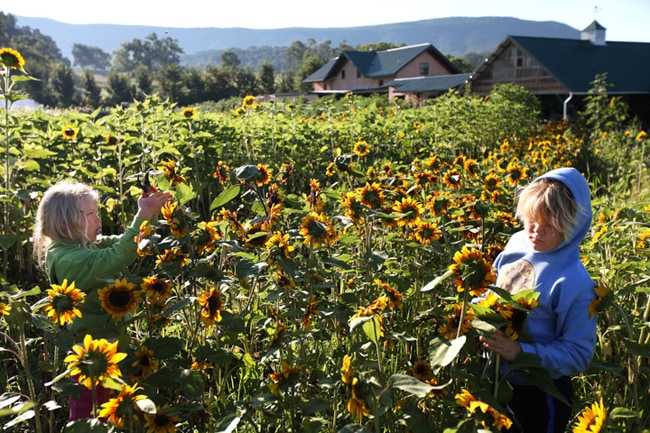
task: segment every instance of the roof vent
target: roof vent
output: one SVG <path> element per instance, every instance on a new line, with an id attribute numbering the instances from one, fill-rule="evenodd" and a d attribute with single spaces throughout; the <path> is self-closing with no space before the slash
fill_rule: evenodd
<path id="1" fill-rule="evenodd" d="M 581 36 L 581 40 L 589 40 L 592 44 L 597 45 L 606 45 L 605 34 L 607 29 L 594 20 L 591 24 L 582 31 Z"/>

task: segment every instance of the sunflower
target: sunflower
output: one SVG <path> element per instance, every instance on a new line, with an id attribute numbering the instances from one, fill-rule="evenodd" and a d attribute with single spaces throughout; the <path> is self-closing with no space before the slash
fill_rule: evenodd
<path id="1" fill-rule="evenodd" d="M 196 298 L 197 303 L 201 306 L 201 315 L 200 319 L 204 324 L 206 326 L 212 326 L 215 322 L 219 322 L 222 320 L 221 311 L 223 310 L 222 293 L 217 287 L 212 285 L 208 290 L 204 290 L 201 297 Z"/>
<path id="2" fill-rule="evenodd" d="M 134 418 L 136 414 L 135 410 L 136 410 L 135 402 L 148 398 L 144 395 L 136 395 L 136 392 L 143 389 L 136 384 L 132 386 L 125 384 L 117 396 L 102 404 L 99 414 L 99 418 L 105 419 L 114 425 L 119 428 L 123 428 L 126 420 L 130 417 Z"/>
<path id="3" fill-rule="evenodd" d="M 506 171 L 507 171 L 507 175 L 506 179 L 508 183 L 514 186 L 519 184 L 527 178 L 527 169 L 520 166 L 517 161 L 513 161 L 508 163 Z"/>
<path id="4" fill-rule="evenodd" d="M 152 254 L 153 248 L 151 242 L 147 241 L 150 237 L 155 231 L 154 227 L 150 225 L 148 220 L 146 220 L 141 223 L 138 233 L 134 238 L 134 242 L 136 243 L 137 247 L 137 254 L 140 256 L 147 256 Z"/>
<path id="5" fill-rule="evenodd" d="M 185 118 L 192 118 L 194 115 L 195 114 L 194 109 L 193 109 L 189 107 L 183 109 L 182 113 Z"/>
<path id="6" fill-rule="evenodd" d="M 341 379 L 344 384 L 348 385 L 352 385 L 352 380 L 354 376 L 351 366 L 352 356 L 345 354 L 342 362 L 341 375 Z"/>
<path id="7" fill-rule="evenodd" d="M 336 166 L 334 162 L 330 162 L 326 168 L 325 173 L 327 177 L 333 177 L 336 172 Z"/>
<path id="8" fill-rule="evenodd" d="M 308 244 L 321 245 L 325 244 L 330 245 L 334 243 L 338 238 L 338 234 L 332 224 L 328 216 L 322 213 L 312 212 L 302 219 L 300 226 L 300 233 L 304 238 L 304 242 Z"/>
<path id="9" fill-rule="evenodd" d="M 159 277 L 154 275 L 155 276 L 147 277 L 143 278 L 143 281 L 140 286 L 144 293 L 147 299 L 152 300 L 157 300 L 166 301 L 172 294 L 171 290 L 172 286 L 171 282 L 167 279 Z"/>
<path id="10" fill-rule="evenodd" d="M 11 306 L 2 302 L 0 302 L 0 318 L 4 315 L 8 315 L 10 314 Z"/>
<path id="11" fill-rule="evenodd" d="M 479 168 L 479 164 L 477 160 L 469 158 L 470 159 L 466 159 L 463 165 L 464 170 L 471 176 L 475 176 L 478 172 Z"/>
<path id="12" fill-rule="evenodd" d="M 154 357 L 154 352 L 145 346 L 143 344 L 139 350 L 135 352 L 136 360 L 131 365 L 132 367 L 136 367 L 142 377 L 146 376 L 158 370 L 158 361 Z"/>
<path id="13" fill-rule="evenodd" d="M 372 209 L 379 209 L 383 206 L 384 202 L 384 193 L 380 185 L 376 182 L 371 184 L 367 183 L 359 192 L 361 203 L 368 207 Z"/>
<path id="14" fill-rule="evenodd" d="M 231 177 L 231 173 L 230 168 L 227 164 L 222 161 L 218 161 L 217 165 L 213 174 L 213 177 L 219 180 L 220 183 L 226 183 L 230 181 Z"/>
<path id="15" fill-rule="evenodd" d="M 77 317 L 82 317 L 82 314 L 78 308 L 86 295 L 75 287 L 75 283 L 68 284 L 67 279 L 64 279 L 61 285 L 57 285 L 53 284 L 47 291 L 50 301 L 45 307 L 46 314 L 56 323 L 58 323 L 62 326 L 72 322 Z"/>
<path id="16" fill-rule="evenodd" d="M 108 378 L 117 378 L 122 376 L 118 364 L 128 355 L 117 351 L 118 342 L 109 342 L 105 339 L 93 340 L 92 336 L 89 334 L 84 337 L 82 344 L 77 344 L 72 347 L 73 354 L 69 354 L 63 361 L 68 364 L 68 368 L 71 376 L 78 376 L 76 381 L 89 389 L 101 383 Z"/>
<path id="17" fill-rule="evenodd" d="M 77 129 L 73 126 L 67 125 L 62 130 L 62 134 L 66 140 L 70 141 L 76 138 L 76 137 L 78 133 Z"/>
<path id="18" fill-rule="evenodd" d="M 0 48 L 0 64 L 8 68 L 19 70 L 23 69 L 25 64 L 25 60 L 19 52 L 13 49 L 9 48 Z"/>
<path id="19" fill-rule="evenodd" d="M 317 308 L 318 301 L 315 295 L 313 295 L 305 311 L 301 324 L 302 328 L 307 330 L 311 329 L 311 324 L 312 318 L 318 314 L 319 312 Z"/>
<path id="20" fill-rule="evenodd" d="M 446 308 L 446 310 L 450 312 L 446 319 L 446 323 L 438 328 L 438 332 L 444 337 L 451 340 L 460 335 L 465 335 L 473 327 L 472 322 L 474 319 L 474 311 L 470 308 L 466 308 L 463 313 L 463 303 L 456 303 Z"/>
<path id="21" fill-rule="evenodd" d="M 146 426 L 146 433 L 176 433 L 176 426 L 181 420 L 179 416 L 175 415 L 174 411 L 170 409 L 168 405 L 163 406 L 165 407 L 159 408 L 157 406 L 155 414 L 145 414 Z"/>
<path id="22" fill-rule="evenodd" d="M 487 260 L 485 256 L 480 250 L 463 246 L 461 250 L 456 252 L 453 257 L 455 263 L 449 266 L 449 270 L 453 271 L 455 275 L 454 282 L 459 293 L 468 288 L 472 296 L 481 296 L 496 280 L 496 276 L 491 265 Z"/>
<path id="23" fill-rule="evenodd" d="M 605 423 L 607 415 L 604 407 L 602 397 L 598 402 L 594 402 L 590 407 L 586 407 L 580 414 L 572 430 L 572 433 L 599 433 L 602 429 Z"/>
<path id="24" fill-rule="evenodd" d="M 255 105 L 256 99 L 255 97 L 251 95 L 248 95 L 244 97 L 243 102 L 243 106 L 247 107 L 251 107 Z"/>
<path id="25" fill-rule="evenodd" d="M 179 209 L 177 201 L 168 201 L 163 206 L 161 210 L 162 216 L 169 225 L 172 235 L 178 238 L 183 238 L 187 235 L 189 230 L 184 218 L 185 212 L 181 209 Z"/>
<path id="26" fill-rule="evenodd" d="M 422 381 L 429 381 L 433 376 L 433 372 L 432 368 L 427 360 L 422 359 L 422 360 L 417 361 L 413 367 L 410 372 L 411 376 Z"/>
<path id="27" fill-rule="evenodd" d="M 189 255 L 185 253 L 178 247 L 173 247 L 170 249 L 165 250 L 162 255 L 158 255 L 156 261 L 156 265 L 178 265 L 182 267 L 186 266 L 190 262 Z"/>
<path id="28" fill-rule="evenodd" d="M 462 177 L 459 171 L 455 169 L 451 169 L 446 172 L 443 178 L 443 183 L 450 188 L 456 190 L 460 189 L 462 186 Z"/>
<path id="29" fill-rule="evenodd" d="M 611 290 L 607 284 L 601 284 L 594 289 L 596 296 L 592 301 L 588 308 L 589 313 L 592 320 L 596 315 L 602 309 L 603 301 L 611 295 Z"/>
<path id="30" fill-rule="evenodd" d="M 516 303 L 522 308 L 517 308 L 511 304 L 502 304 L 498 309 L 501 316 L 507 320 L 507 323 L 504 332 L 506 336 L 513 340 L 517 340 L 524 327 L 527 316 L 530 311 L 538 305 L 537 300 L 538 292 L 533 292 L 535 296 L 530 298 L 522 297 L 516 299 Z"/>
<path id="31" fill-rule="evenodd" d="M 276 249 L 280 251 L 285 258 L 291 258 L 291 254 L 296 248 L 288 242 L 290 238 L 289 234 L 283 234 L 277 231 L 266 241 L 266 248 L 270 250 Z"/>
<path id="32" fill-rule="evenodd" d="M 297 366 L 292 368 L 286 361 L 281 361 L 281 371 L 274 373 L 269 374 L 269 378 L 272 382 L 268 386 L 276 396 L 278 392 L 279 385 L 296 377 L 300 372 L 301 368 Z"/>
<path id="33" fill-rule="evenodd" d="M 197 253 L 200 255 L 214 251 L 216 241 L 221 238 L 223 234 L 219 226 L 219 221 L 202 221 L 197 224 L 197 229 L 192 236 Z"/>
<path id="34" fill-rule="evenodd" d="M 375 279 L 374 282 L 376 284 L 384 290 L 386 294 L 388 299 L 388 303 L 387 305 L 390 310 L 392 310 L 396 307 L 402 309 L 402 301 L 403 295 L 396 289 L 389 284 L 384 282 L 379 279 Z"/>
<path id="35" fill-rule="evenodd" d="M 99 298 L 104 309 L 114 318 L 122 318 L 128 313 L 135 313 L 138 307 L 138 303 L 142 300 L 139 291 L 135 290 L 135 284 L 129 282 L 125 279 L 117 279 L 114 283 L 98 291 Z"/>
<path id="36" fill-rule="evenodd" d="M 279 182 L 286 185 L 291 177 L 293 176 L 294 170 L 294 164 L 292 163 L 283 163 L 280 169 L 279 174 Z"/>
<path id="37" fill-rule="evenodd" d="M 187 179 L 183 176 L 177 173 L 178 169 L 176 161 L 172 159 L 168 159 L 161 162 L 161 164 L 158 168 L 162 170 L 164 174 L 169 181 L 171 187 L 181 184 L 187 183 Z"/>
<path id="38" fill-rule="evenodd" d="M 341 206 L 345 209 L 345 215 L 351 219 L 354 223 L 358 224 L 362 222 L 364 213 L 364 207 L 358 199 L 357 194 L 347 191 L 349 192 L 344 192 L 341 202 Z"/>
<path id="39" fill-rule="evenodd" d="M 315 179 L 310 179 L 310 192 L 306 200 L 309 204 L 309 206 L 312 211 L 319 212 L 323 210 L 325 204 L 321 196 L 321 186 L 319 181 Z"/>
<path id="40" fill-rule="evenodd" d="M 435 223 L 427 221 L 420 221 L 416 224 L 414 232 L 410 237 L 411 239 L 416 241 L 423 245 L 427 245 L 432 243 L 441 238 L 442 232 Z"/>
<path id="41" fill-rule="evenodd" d="M 485 177 L 484 186 L 486 190 L 491 192 L 496 190 L 501 186 L 501 182 L 500 181 L 499 176 L 494 173 L 490 173 Z"/>
<path id="42" fill-rule="evenodd" d="M 272 169 L 265 164 L 257 164 L 257 169 L 258 167 L 259 172 L 256 178 L 256 182 L 257 186 L 262 186 L 267 184 L 271 181 L 272 177 Z"/>
<path id="43" fill-rule="evenodd" d="M 360 157 L 362 157 L 367 156 L 370 152 L 370 147 L 367 142 L 363 139 L 359 139 L 354 145 L 353 150 L 354 154 L 355 154 Z"/>
<path id="44" fill-rule="evenodd" d="M 291 290 L 295 288 L 295 284 L 294 280 L 283 272 L 276 272 L 278 271 L 274 272 L 274 277 L 280 287 Z"/>
<path id="45" fill-rule="evenodd" d="M 392 209 L 395 213 L 399 214 L 397 221 L 399 226 L 403 227 L 405 226 L 412 227 L 417 225 L 423 212 L 423 205 L 410 197 L 405 197 L 400 200 L 398 200 L 393 204 Z"/>
<path id="46" fill-rule="evenodd" d="M 358 376 L 352 379 L 352 383 L 350 387 L 351 392 L 351 396 L 348 401 L 347 408 L 348 412 L 355 418 L 361 421 L 363 417 L 369 415 L 369 410 L 366 405 L 364 399 L 358 396 L 360 383 Z"/>
<path id="47" fill-rule="evenodd" d="M 243 117 L 247 112 L 245 107 L 241 106 L 235 109 L 235 115 L 239 117 Z"/>
<path id="48" fill-rule="evenodd" d="M 111 135 L 107 135 L 109 136 L 106 136 L 106 145 L 111 146 L 115 146 L 120 143 L 118 142 L 120 141 L 119 138 Z"/>

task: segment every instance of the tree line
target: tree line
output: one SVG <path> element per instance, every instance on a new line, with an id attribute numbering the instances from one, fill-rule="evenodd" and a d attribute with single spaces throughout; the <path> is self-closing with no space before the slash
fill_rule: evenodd
<path id="1" fill-rule="evenodd" d="M 218 60 L 206 52 L 203 62 L 194 57 L 189 66 L 181 66 L 181 57 L 184 53 L 177 40 L 167 36 L 161 38 L 154 32 L 142 40 L 137 38 L 123 43 L 112 53 L 105 52 L 101 48 L 75 43 L 72 48 L 73 62 L 64 57 L 52 38 L 35 29 L 17 26 L 13 15 L 0 12 L 0 44 L 17 50 L 25 57 L 28 73 L 40 80 L 25 83 L 25 87 L 31 98 L 48 107 L 66 108 L 76 106 L 91 107 L 112 106 L 144 99 L 148 95 L 157 94 L 181 105 L 190 105 L 208 101 L 218 101 L 251 95 L 299 92 L 310 90 L 312 85 L 303 83 L 305 78 L 345 50 L 369 51 L 393 48 L 399 45 L 383 42 L 353 47 L 343 42 L 334 48 L 329 40 L 319 44 L 311 38 L 306 42 L 296 41 L 286 48 L 273 47 L 271 58 L 259 61 L 261 49 L 254 49 L 258 61 L 253 66 L 249 58 L 244 65 L 239 55 L 246 51 L 231 49 L 221 51 Z M 471 57 L 449 58 L 463 73 L 474 69 Z"/>

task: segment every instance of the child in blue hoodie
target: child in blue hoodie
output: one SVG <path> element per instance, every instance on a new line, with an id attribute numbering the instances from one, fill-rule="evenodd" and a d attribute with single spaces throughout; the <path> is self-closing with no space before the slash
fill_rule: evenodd
<path id="1" fill-rule="evenodd" d="M 571 377 L 587 368 L 594 353 L 596 340 L 596 318 L 590 315 L 588 308 L 595 296 L 594 289 L 596 285 L 580 261 L 579 246 L 590 228 L 592 213 L 589 186 L 584 177 L 574 168 L 559 168 L 542 175 L 521 191 L 518 197 L 516 216 L 524 224 L 524 229 L 514 234 L 494 263 L 498 276 L 496 285 L 512 293 L 533 288 L 539 293 L 538 304 L 528 315 L 525 330 L 532 339 L 531 343 L 512 340 L 500 332 L 481 339 L 485 347 L 495 352 L 507 361 L 511 361 L 521 352 L 537 355 L 561 392 L 571 401 L 573 392 Z M 514 423 L 509 432 L 539 433 L 564 432 L 571 417 L 572 408 L 518 377 L 506 377 L 513 386 L 513 397 L 508 406 Z"/>

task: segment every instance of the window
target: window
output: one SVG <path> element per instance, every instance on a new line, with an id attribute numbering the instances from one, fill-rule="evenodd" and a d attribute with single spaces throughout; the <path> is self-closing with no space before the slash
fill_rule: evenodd
<path id="1" fill-rule="evenodd" d="M 359 78 L 361 77 L 361 73 L 359 69 L 357 69 L 356 73 L 356 77 Z"/>
<path id="2" fill-rule="evenodd" d="M 420 75 L 429 75 L 429 63 L 420 63 Z"/>
<path id="3" fill-rule="evenodd" d="M 344 80 L 346 75 L 345 72 L 344 68 L 342 71 L 341 69 L 341 79 L 343 79 Z"/>
<path id="4" fill-rule="evenodd" d="M 383 86 L 384 82 L 384 80 L 378 80 L 378 85 L 379 87 Z"/>

